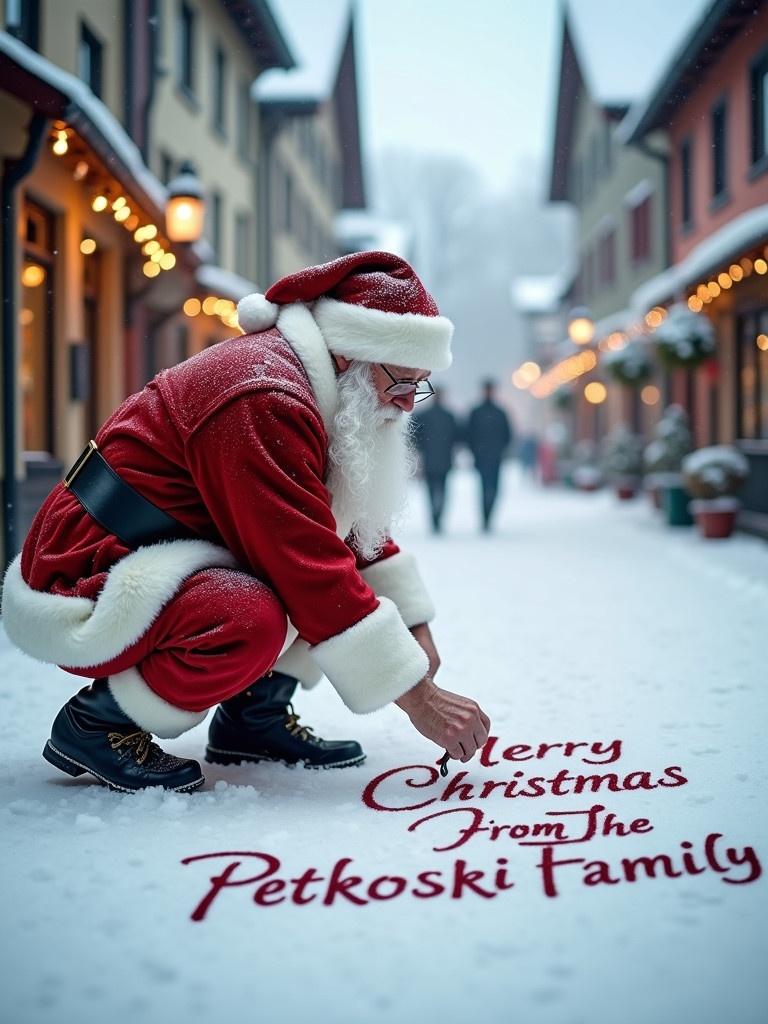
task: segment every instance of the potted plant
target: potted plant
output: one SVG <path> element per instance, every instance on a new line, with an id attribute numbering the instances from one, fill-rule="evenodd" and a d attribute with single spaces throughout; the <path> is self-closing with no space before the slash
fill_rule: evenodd
<path id="1" fill-rule="evenodd" d="M 643 471 L 643 439 L 635 434 L 626 425 L 620 425 L 612 430 L 604 439 L 602 464 L 606 475 L 613 485 L 618 498 L 625 501 L 634 497 L 641 483 Z"/>
<path id="2" fill-rule="evenodd" d="M 703 313 L 694 313 L 684 304 L 676 304 L 671 307 L 663 321 L 651 334 L 661 360 L 669 367 L 693 368 L 714 355 L 716 348 L 715 332 L 711 321 Z"/>
<path id="3" fill-rule="evenodd" d="M 631 341 L 619 349 L 607 351 L 602 357 L 602 361 L 610 375 L 621 384 L 627 387 L 634 388 L 640 388 L 652 378 L 654 369 L 653 362 L 647 346 L 643 343 L 638 341 Z"/>
<path id="4" fill-rule="evenodd" d="M 709 539 L 719 539 L 729 537 L 733 531 L 740 503 L 735 496 L 746 480 L 749 472 L 748 462 L 742 453 L 729 446 L 720 445 L 702 448 L 686 456 L 682 466 L 686 487 L 693 496 L 691 508 L 702 536 Z"/>
<path id="5" fill-rule="evenodd" d="M 653 441 L 645 448 L 644 461 L 647 472 L 646 486 L 657 491 L 655 501 L 665 512 L 668 524 L 674 526 L 691 525 L 693 520 L 688 509 L 689 496 L 685 489 L 681 470 L 683 458 L 692 450 L 692 439 L 686 411 L 680 405 L 670 405 L 665 411 L 656 426 Z"/>
<path id="6" fill-rule="evenodd" d="M 574 445 L 573 466 L 571 476 L 574 486 L 579 490 L 590 492 L 598 490 L 604 484 L 604 476 L 599 463 L 596 443 L 588 440 L 583 440 Z"/>

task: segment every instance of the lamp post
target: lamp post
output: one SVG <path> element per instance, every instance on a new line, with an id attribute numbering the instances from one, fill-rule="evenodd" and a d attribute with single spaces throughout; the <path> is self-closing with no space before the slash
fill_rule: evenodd
<path id="1" fill-rule="evenodd" d="M 205 210 L 204 190 L 193 165 L 189 161 L 185 161 L 180 168 L 178 175 L 168 183 L 168 201 L 166 207 L 166 230 L 168 237 L 172 242 L 183 243 L 191 243 L 197 241 L 202 236 Z"/>
<path id="2" fill-rule="evenodd" d="M 595 332 L 595 325 L 590 312 L 586 307 L 581 306 L 572 308 L 568 315 L 568 335 L 571 341 L 578 345 L 584 345 L 588 344 L 593 340 Z"/>

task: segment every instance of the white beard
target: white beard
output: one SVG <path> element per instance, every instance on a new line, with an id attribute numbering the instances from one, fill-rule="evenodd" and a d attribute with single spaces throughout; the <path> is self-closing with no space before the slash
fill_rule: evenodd
<path id="1" fill-rule="evenodd" d="M 379 552 L 405 506 L 409 479 L 416 465 L 409 438 L 410 424 L 408 416 L 394 405 L 381 405 L 371 378 L 370 366 L 363 362 L 354 362 L 337 379 L 339 403 L 331 430 L 328 457 L 329 465 L 327 486 L 332 496 L 334 515 L 338 525 L 351 532 L 355 548 L 365 559 L 373 559 Z"/>

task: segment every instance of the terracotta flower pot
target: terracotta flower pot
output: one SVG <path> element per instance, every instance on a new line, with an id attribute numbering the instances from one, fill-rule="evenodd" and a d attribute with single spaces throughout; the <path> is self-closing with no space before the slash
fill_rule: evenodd
<path id="1" fill-rule="evenodd" d="M 725 539 L 733 533 L 740 504 L 737 499 L 731 498 L 707 499 L 691 502 L 691 509 L 694 515 L 697 526 L 702 536 L 707 539 Z"/>

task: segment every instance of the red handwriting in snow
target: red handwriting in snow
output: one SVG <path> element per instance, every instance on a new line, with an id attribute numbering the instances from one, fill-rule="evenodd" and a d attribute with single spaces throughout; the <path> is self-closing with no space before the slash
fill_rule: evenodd
<path id="1" fill-rule="evenodd" d="M 222 851 L 183 858 L 182 864 L 187 865 L 203 861 L 225 861 L 220 870 L 209 879 L 209 888 L 192 912 L 191 920 L 201 922 L 226 892 L 237 891 L 259 907 L 269 907 L 288 902 L 300 906 L 312 904 L 326 907 L 342 904 L 360 906 L 394 899 L 407 895 L 420 899 L 444 898 L 459 899 L 467 895 L 489 900 L 515 887 L 515 881 L 510 877 L 507 858 L 497 857 L 495 868 L 488 870 L 471 868 L 466 860 L 460 858 L 444 868 L 418 871 L 414 877 L 397 874 L 387 874 L 368 879 L 355 871 L 353 858 L 345 857 L 337 861 L 327 873 L 310 866 L 293 877 L 283 871 L 279 857 L 261 851 Z M 603 860 L 588 861 L 584 858 L 559 858 L 553 846 L 545 846 L 536 867 L 544 895 L 557 898 L 562 875 L 572 882 L 574 865 L 581 865 L 581 884 L 588 887 L 636 882 L 642 878 L 678 878 L 710 871 L 720 875 L 723 882 L 743 885 L 759 878 L 762 870 L 754 849 L 749 845 L 739 850 L 721 845 L 722 834 L 712 833 L 707 836 L 700 851 L 695 851 L 693 842 L 682 841 L 676 856 L 665 853 L 621 859 L 616 867 Z M 728 877 L 734 869 L 742 869 L 737 877 Z"/>
<path id="2" fill-rule="evenodd" d="M 647 879 L 682 878 L 708 872 L 735 886 L 750 883 L 762 876 L 761 862 L 752 846 L 730 847 L 720 832 L 709 832 L 699 846 L 685 839 L 675 851 L 620 858 L 615 862 L 575 856 L 573 846 L 601 837 L 627 837 L 647 834 L 655 830 L 649 819 L 640 817 L 624 821 L 599 801 L 578 809 L 542 811 L 539 820 L 507 824 L 496 822 L 478 802 L 519 800 L 513 807 L 526 806 L 526 800 L 600 794 L 674 789 L 689 783 L 680 765 L 671 765 L 659 770 L 620 770 L 615 766 L 622 756 L 622 741 L 514 744 L 501 749 L 498 737 L 490 737 L 477 758 L 479 767 L 505 777 L 482 780 L 461 769 L 446 781 L 432 764 L 390 768 L 370 781 L 361 795 L 364 806 L 378 812 L 419 813 L 407 826 L 407 832 L 418 838 L 431 837 L 435 854 L 460 848 L 475 838 L 537 848 L 536 870 L 544 896 L 555 898 L 568 886 L 610 886 Z M 307 868 L 299 872 L 285 871 L 279 857 L 263 851 L 224 851 L 185 857 L 183 865 L 214 862 L 219 872 L 208 878 L 208 889 L 191 914 L 193 921 L 204 921 L 214 903 L 231 900 L 236 892 L 261 908 L 287 903 L 299 906 L 366 905 L 408 896 L 418 899 L 478 897 L 488 901 L 514 888 L 517 881 L 506 857 L 497 857 L 493 869 L 472 868 L 465 858 L 408 875 L 387 873 L 367 879 L 351 857 L 342 857 L 329 869 Z M 553 754 L 590 767 L 580 771 L 578 765 L 536 775 L 536 768 L 512 769 L 516 762 L 551 760 Z"/>

